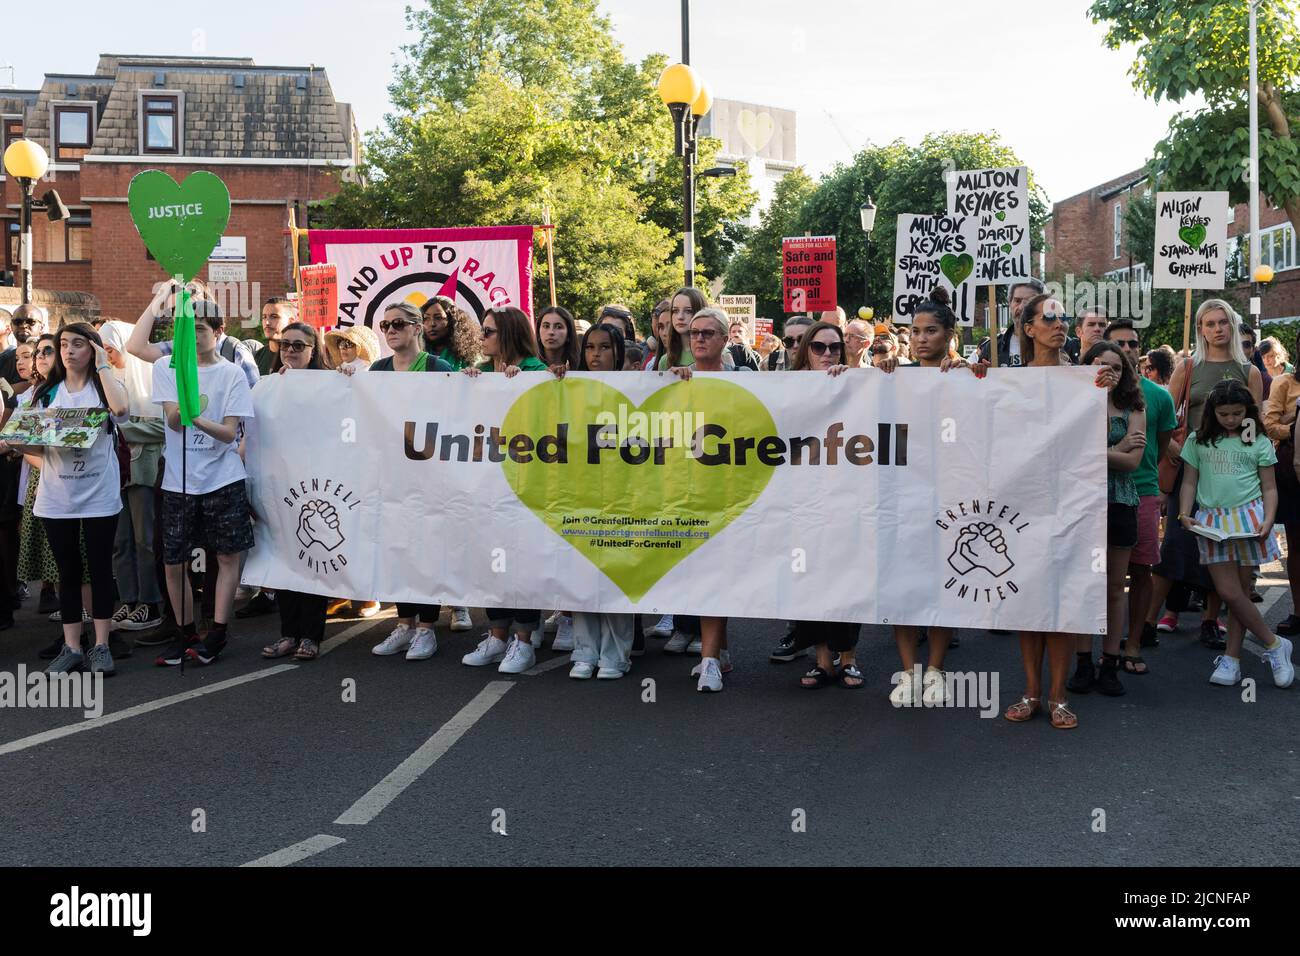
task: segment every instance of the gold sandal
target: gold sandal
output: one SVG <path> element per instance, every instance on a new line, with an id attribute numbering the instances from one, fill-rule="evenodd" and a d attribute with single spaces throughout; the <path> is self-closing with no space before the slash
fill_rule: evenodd
<path id="1" fill-rule="evenodd" d="M 1078 718 L 1068 707 L 1068 701 L 1054 702 L 1050 700 L 1048 701 L 1052 726 L 1058 729 L 1075 729 L 1078 725 Z"/>
<path id="2" fill-rule="evenodd" d="M 1023 722 L 1032 718 L 1041 708 L 1041 699 L 1022 696 L 1020 700 L 1009 707 L 1004 714 L 1004 718 L 1012 722 Z"/>

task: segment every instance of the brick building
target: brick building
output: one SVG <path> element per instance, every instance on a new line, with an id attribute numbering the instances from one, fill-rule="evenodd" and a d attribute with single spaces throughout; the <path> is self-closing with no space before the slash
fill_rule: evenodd
<path id="1" fill-rule="evenodd" d="M 1125 246 L 1124 219 L 1130 202 L 1151 190 L 1146 170 L 1138 169 L 1054 204 L 1046 230 L 1046 276 L 1059 280 L 1067 274 L 1138 282 L 1146 286 L 1150 283 L 1149 263 L 1131 256 Z M 1277 276 L 1265 289 L 1262 304 L 1262 321 L 1300 319 L 1300 273 L 1294 230 L 1284 210 L 1272 206 L 1261 197 L 1260 220 L 1261 262 L 1273 267 Z M 1228 228 L 1230 281 L 1229 289 L 1243 305 L 1248 299 L 1248 267 L 1249 205 L 1238 204 Z"/>
<path id="2" fill-rule="evenodd" d="M 50 156 L 49 181 L 36 184 L 36 198 L 55 187 L 72 215 L 65 222 L 50 222 L 43 213 L 33 213 L 33 280 L 36 287 L 51 291 L 88 293 L 97 299 L 102 314 L 134 321 L 152 297 L 152 286 L 166 277 L 146 251 L 130 219 L 125 197 L 131 177 L 145 169 L 161 169 L 179 181 L 200 168 L 220 176 L 230 191 L 233 209 L 220 250 L 198 276 L 216 283 L 230 315 L 245 317 L 258 313 L 261 300 L 293 286 L 291 249 L 283 231 L 290 209 L 296 209 L 299 225 L 307 225 L 307 203 L 334 195 L 341 177 L 352 174 L 359 158 L 358 134 L 350 106 L 336 102 L 324 70 L 312 67 L 257 66 L 250 58 L 130 56 L 103 54 L 93 74 L 46 74 L 40 90 L 0 90 L 0 150 L 22 135 L 39 143 Z M 0 257 L 0 269 L 17 275 L 20 195 L 17 183 L 0 174 L 0 226 L 6 238 Z"/>

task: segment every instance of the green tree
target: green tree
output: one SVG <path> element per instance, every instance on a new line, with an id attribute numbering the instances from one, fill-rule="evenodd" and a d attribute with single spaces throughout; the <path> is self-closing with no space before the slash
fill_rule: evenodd
<path id="1" fill-rule="evenodd" d="M 1093 21 L 1107 25 L 1106 45 L 1114 50 L 1135 43 L 1137 55 L 1130 70 L 1135 88 L 1152 99 L 1179 103 L 1199 92 L 1207 106 L 1192 113 L 1180 113 L 1171 120 L 1166 136 L 1154 149 L 1165 190 L 1228 190 L 1232 203 L 1248 202 L 1249 107 L 1247 2 L 1208 2 L 1204 0 L 1096 0 L 1089 9 Z M 1257 12 L 1260 136 L 1260 189 L 1270 202 L 1286 211 L 1293 224 L 1300 228 L 1300 148 L 1291 131 L 1300 111 L 1300 0 L 1259 0 Z"/>
<path id="2" fill-rule="evenodd" d="M 726 271 L 724 287 L 729 294 L 752 294 L 756 296 L 756 308 L 758 316 L 772 318 L 779 330 L 783 313 L 781 278 L 782 238 L 803 233 L 799 223 L 803 205 L 816 188 L 816 184 L 801 168 L 797 168 L 780 180 L 775 187 L 773 200 L 761 215 L 759 225 L 753 229 L 744 247 L 731 259 Z"/>
<path id="3" fill-rule="evenodd" d="M 428 0 L 425 9 L 408 14 L 421 39 L 410 46 L 390 92 L 397 110 L 367 140 L 363 178 L 320 207 L 318 222 L 341 227 L 465 226 L 539 222 L 548 207 L 556 226 L 556 299 L 580 316 L 590 316 L 605 301 L 624 301 L 641 316 L 681 282 L 681 164 L 673 154 L 672 123 L 654 88 L 665 59 L 654 55 L 637 64 L 626 62 L 591 0 L 464 1 Z M 697 269 L 700 285 L 721 272 L 737 240 L 737 226 L 757 200 L 743 167 L 735 178 L 701 183 L 697 204 Z M 545 257 L 537 257 L 534 301 L 547 300 Z M 720 144 L 714 139 L 699 143 L 700 163 L 712 163 Z"/>

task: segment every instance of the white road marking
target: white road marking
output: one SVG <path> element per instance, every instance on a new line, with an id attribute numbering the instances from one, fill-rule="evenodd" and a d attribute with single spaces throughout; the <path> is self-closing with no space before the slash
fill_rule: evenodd
<path id="1" fill-rule="evenodd" d="M 552 659 L 541 664 L 538 664 L 526 671 L 522 672 L 522 676 L 536 676 L 546 672 L 572 663 L 569 656 L 565 655 Z"/>
<path id="2" fill-rule="evenodd" d="M 85 731 L 99 728 L 123 720 L 153 712 L 169 706 L 211 694 L 277 674 L 300 669 L 298 664 L 280 664 L 209 685 L 129 707 L 120 711 L 108 713 L 96 718 L 56 728 L 0 745 L 0 757 Z M 371 625 L 372 619 L 354 625 L 326 640 L 321 649 L 322 656 L 367 630 Z"/>
<path id="3" fill-rule="evenodd" d="M 493 681 L 486 686 L 410 756 L 334 821 L 337 825 L 363 825 L 370 822 L 423 774 L 489 711 L 515 684 L 507 681 Z"/>
<path id="4" fill-rule="evenodd" d="M 345 839 L 326 834 L 319 834 L 306 840 L 246 863 L 241 867 L 282 867 L 295 864 L 311 856 L 325 851 L 346 842 Z"/>

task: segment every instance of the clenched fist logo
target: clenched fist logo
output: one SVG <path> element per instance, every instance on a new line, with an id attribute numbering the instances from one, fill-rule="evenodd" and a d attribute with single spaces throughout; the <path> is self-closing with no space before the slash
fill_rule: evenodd
<path id="1" fill-rule="evenodd" d="M 960 575 L 965 575 L 975 568 L 982 568 L 994 577 L 1000 577 L 1008 572 L 1015 565 L 1007 553 L 1007 543 L 1000 528 L 994 524 L 981 522 L 967 525 L 959 534 L 952 553 L 948 559 L 949 565 Z"/>
<path id="2" fill-rule="evenodd" d="M 301 507 L 297 536 L 303 547 L 308 548 L 314 543 L 320 544 L 329 551 L 333 551 L 341 545 L 345 539 L 339 528 L 340 523 L 338 513 L 334 506 L 322 500 L 309 500 Z"/>

